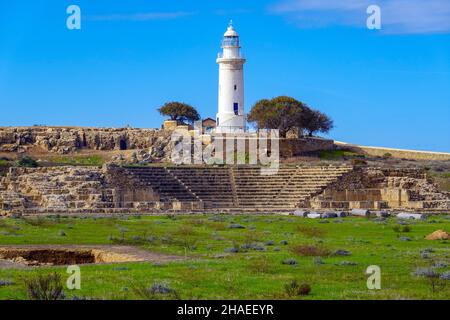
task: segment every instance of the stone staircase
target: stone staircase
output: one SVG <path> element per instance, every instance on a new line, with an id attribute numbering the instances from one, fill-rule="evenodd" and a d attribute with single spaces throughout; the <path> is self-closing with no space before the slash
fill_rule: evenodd
<path id="1" fill-rule="evenodd" d="M 352 168 L 347 166 L 307 167 L 293 166 L 288 166 L 286 167 L 280 167 L 276 175 L 261 175 L 260 168 L 250 167 L 236 167 L 232 169 L 234 173 L 237 197 L 239 207 L 248 207 L 265 208 L 269 209 L 274 208 L 295 208 L 304 206 L 309 198 L 321 192 L 327 185 L 336 180 L 341 176 L 352 170 Z"/>
<path id="2" fill-rule="evenodd" d="M 201 201 L 198 196 L 185 185 L 165 167 L 125 167 L 125 175 L 127 176 L 141 186 L 147 186 L 160 195 L 160 201 L 164 202 L 175 201 L 181 201 L 188 202 Z"/>
<path id="3" fill-rule="evenodd" d="M 115 166 L 100 168 L 85 167 L 11 168 L 7 175 L 0 179 L 0 214 L 23 213 L 28 214 L 51 213 L 67 214 L 74 213 L 158 213 L 165 212 L 228 212 L 232 213 L 271 212 L 292 212 L 295 208 L 332 209 L 345 209 L 360 208 L 375 209 L 450 210 L 450 195 L 439 191 L 437 187 L 428 180 L 425 173 L 419 170 L 366 168 L 343 166 L 281 166 L 275 175 L 263 175 L 260 167 L 250 166 L 216 167 L 208 166 L 168 166 L 124 167 Z"/>
<path id="4" fill-rule="evenodd" d="M 230 174 L 230 170 L 227 168 L 217 168 L 173 167 L 169 167 L 165 169 L 180 181 L 187 189 L 198 197 L 204 204 L 204 208 L 223 208 L 236 207 L 236 203 L 234 197 L 232 180 Z"/>

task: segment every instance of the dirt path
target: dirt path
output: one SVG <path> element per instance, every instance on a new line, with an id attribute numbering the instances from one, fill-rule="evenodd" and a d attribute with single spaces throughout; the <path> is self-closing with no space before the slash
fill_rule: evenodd
<path id="1" fill-rule="evenodd" d="M 84 264 L 124 263 L 129 262 L 164 262 L 175 261 L 184 259 L 184 257 L 155 253 L 130 246 L 98 245 L 23 245 L 19 246 L 15 245 L 10 245 L 6 246 L 0 246 L 0 268 L 12 268 L 32 266 L 48 266 L 61 265 Z"/>

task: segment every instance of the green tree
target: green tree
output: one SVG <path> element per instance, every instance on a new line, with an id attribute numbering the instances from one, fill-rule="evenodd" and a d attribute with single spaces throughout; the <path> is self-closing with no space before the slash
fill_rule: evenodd
<path id="1" fill-rule="evenodd" d="M 286 137 L 286 133 L 290 130 L 296 128 L 302 128 L 302 111 L 307 106 L 293 98 L 285 96 L 280 96 L 269 100 L 265 99 L 257 101 L 248 115 L 248 121 L 251 123 L 255 123 L 259 129 L 278 129 L 281 137 Z"/>
<path id="2" fill-rule="evenodd" d="M 177 102 L 168 102 L 158 109 L 161 115 L 170 117 L 170 119 L 175 121 L 192 123 L 196 121 L 200 120 L 200 116 L 195 108 L 185 103 Z"/>
<path id="3" fill-rule="evenodd" d="M 333 127 L 333 121 L 325 114 L 319 111 L 311 109 L 305 104 L 291 97 L 285 96 L 280 96 L 270 100 L 264 99 L 257 101 L 250 111 L 247 118 L 250 123 L 255 123 L 258 129 L 278 129 L 280 133 L 280 137 L 286 137 L 286 133 L 293 129 L 297 129 L 300 134 L 306 132 L 311 136 L 316 132 L 321 132 L 325 133 L 330 131 Z"/>
<path id="4" fill-rule="evenodd" d="M 303 122 L 303 127 L 310 137 L 317 132 L 328 133 L 333 127 L 333 120 L 323 113 L 319 111 L 308 108 L 304 111 Z"/>

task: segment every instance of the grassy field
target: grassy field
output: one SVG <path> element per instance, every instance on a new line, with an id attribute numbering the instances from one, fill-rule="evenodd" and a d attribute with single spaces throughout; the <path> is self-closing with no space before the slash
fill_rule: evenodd
<path id="1" fill-rule="evenodd" d="M 336 220 L 315 220 L 284 216 L 259 216 L 193 215 L 189 216 L 151 216 L 96 218 L 68 218 L 50 217 L 37 219 L 0 219 L 0 244 L 118 244 L 135 245 L 147 250 L 186 256 L 187 260 L 161 264 L 135 263 L 81 266 L 82 290 L 66 291 L 66 295 L 96 299 L 138 299 L 145 298 L 140 289 L 159 283 L 176 290 L 177 296 L 183 299 L 450 299 L 450 281 L 441 279 L 434 291 L 429 279 L 414 275 L 415 269 L 440 264 L 435 270 L 441 273 L 450 271 L 450 247 L 448 241 L 428 241 L 423 238 L 437 229 L 450 230 L 450 219 L 444 216 L 432 217 L 425 221 L 408 223 L 408 228 L 393 218 L 386 220 L 359 218 L 347 218 Z M 40 274 L 59 273 L 65 280 L 67 276 L 65 267 L 41 267 L 21 269 L 0 269 L 0 299 L 27 299 L 24 280 Z M 371 265 L 378 265 L 381 269 L 381 290 L 367 290 L 365 269 Z M 308 296 L 289 295 L 284 286 L 293 280 L 309 284 L 312 289 Z M 336 255 L 335 250 L 346 250 L 350 255 Z M 170 294 L 159 294 L 155 298 L 171 298 Z"/>

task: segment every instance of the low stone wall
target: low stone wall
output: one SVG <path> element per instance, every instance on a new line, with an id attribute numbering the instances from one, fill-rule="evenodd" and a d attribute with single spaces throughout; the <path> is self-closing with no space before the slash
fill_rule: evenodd
<path id="1" fill-rule="evenodd" d="M 319 138 L 313 137 L 305 137 L 301 138 L 292 138 L 282 139 L 280 145 L 280 155 L 287 157 L 299 156 L 313 152 L 320 151 L 332 150 L 335 148 L 333 140 Z"/>
<path id="2" fill-rule="evenodd" d="M 338 148 L 350 150 L 356 152 L 365 154 L 369 156 L 379 157 L 383 157 L 387 155 L 394 158 L 406 159 L 419 160 L 425 160 L 446 161 L 450 160 L 450 153 L 438 152 L 425 151 L 413 150 L 399 149 L 378 147 L 362 146 L 350 144 L 339 142 L 335 142 L 335 144 Z"/>

